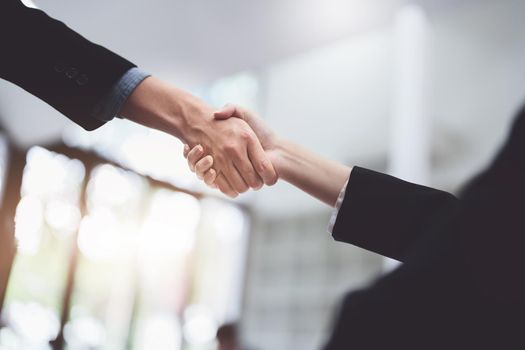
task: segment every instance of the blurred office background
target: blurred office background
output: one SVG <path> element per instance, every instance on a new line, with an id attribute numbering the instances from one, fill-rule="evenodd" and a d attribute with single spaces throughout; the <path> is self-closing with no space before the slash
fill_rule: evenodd
<path id="1" fill-rule="evenodd" d="M 365 285 L 396 264 L 366 251 L 333 241 L 326 229 L 331 210 L 283 182 L 232 201 L 203 187 L 187 169 L 179 140 L 118 119 L 91 133 L 84 132 L 49 107 L 11 84 L 0 80 L 0 118 L 3 131 L 0 144 L 0 180 L 2 184 L 2 210 L 0 214 L 0 296 L 1 308 L 0 349 L 216 349 L 215 333 L 221 324 L 238 322 L 241 341 L 251 350 L 318 349 L 329 334 L 331 318 L 343 293 Z M 186 1 L 172 0 L 127 1 L 35 0 L 26 4 L 40 7 L 90 39 L 111 48 L 153 74 L 189 90 L 218 107 L 229 101 L 256 109 L 277 132 L 321 154 L 347 164 L 363 166 L 457 193 L 468 178 L 484 167 L 498 149 L 525 95 L 525 25 L 523 0 L 356 0 Z"/>

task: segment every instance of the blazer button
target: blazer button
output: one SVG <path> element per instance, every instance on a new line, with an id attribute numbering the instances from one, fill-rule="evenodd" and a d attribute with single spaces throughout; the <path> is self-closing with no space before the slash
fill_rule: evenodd
<path id="1" fill-rule="evenodd" d="M 72 68 L 68 70 L 65 74 L 67 78 L 71 79 L 75 78 L 78 74 L 78 70 L 74 68 Z"/>
<path id="2" fill-rule="evenodd" d="M 54 70 L 59 73 L 61 73 L 65 71 L 66 70 L 66 66 L 63 64 L 57 64 L 56 66 L 55 64 Z"/>
<path id="3" fill-rule="evenodd" d="M 83 74 L 79 76 L 76 81 L 79 86 L 83 86 L 87 84 L 89 80 L 87 75 L 85 74 Z"/>

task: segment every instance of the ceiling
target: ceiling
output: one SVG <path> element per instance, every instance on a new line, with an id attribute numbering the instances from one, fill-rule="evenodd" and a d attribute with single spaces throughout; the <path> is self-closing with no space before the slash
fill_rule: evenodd
<path id="1" fill-rule="evenodd" d="M 62 20 L 85 36 L 118 52 L 146 69 L 171 72 L 174 80 L 185 86 L 195 86 L 242 69 L 258 67 L 278 59 L 331 42 L 384 23 L 398 5 L 408 1 L 402 0 L 266 0 L 262 1 L 248 0 L 194 0 L 190 1 L 172 0 L 90 0 L 34 0 L 38 5 L 52 16 Z M 424 6 L 440 7 L 459 2 L 459 0 L 419 0 Z"/>
<path id="2" fill-rule="evenodd" d="M 181 87 L 190 88 L 200 86 L 217 78 L 246 69 L 255 69 L 276 61 L 385 24 L 399 5 L 407 0 L 267 0 L 263 1 L 245 0 L 194 0 L 190 1 L 172 0 L 33 0 L 37 5 L 53 17 L 61 20 L 89 39 L 111 49 L 134 62 L 144 69 Z M 0 116 L 7 130 L 22 144 L 27 145 L 56 138 L 67 121 L 42 103 L 4 82 L 0 81 Z M 418 0 L 420 4 L 433 10 L 439 10 L 469 0 Z M 28 132 L 27 125 L 42 124 Z"/>

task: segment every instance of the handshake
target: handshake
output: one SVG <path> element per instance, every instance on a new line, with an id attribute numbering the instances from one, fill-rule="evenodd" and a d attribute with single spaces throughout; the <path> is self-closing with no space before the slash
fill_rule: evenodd
<path id="1" fill-rule="evenodd" d="M 208 186 L 218 189 L 223 193 L 233 198 L 251 188 L 258 191 L 263 185 L 273 185 L 278 181 L 277 139 L 275 135 L 263 122 L 260 118 L 253 113 L 241 107 L 233 105 L 227 105 L 222 109 L 213 113 L 214 121 L 226 123 L 228 119 L 233 118 L 228 122 L 232 122 L 228 137 L 228 142 L 224 145 L 222 153 L 213 154 L 200 144 L 191 148 L 188 144 L 184 144 L 184 156 L 187 160 L 190 170 L 196 173 L 197 177 L 205 182 Z"/>
<path id="2" fill-rule="evenodd" d="M 121 111 L 121 115 L 130 120 L 148 127 L 168 133 L 189 145 L 185 150 L 192 170 L 209 185 L 214 187 L 230 197 L 235 197 L 251 188 L 259 189 L 264 185 L 274 185 L 278 178 L 277 170 L 271 160 L 271 156 L 275 138 L 259 119 L 250 113 L 238 107 L 228 106 L 217 113 L 200 99 L 181 89 L 172 86 L 154 77 L 149 77 L 139 84 L 127 100 Z"/>
<path id="3" fill-rule="evenodd" d="M 274 185 L 279 178 L 309 194 L 330 206 L 334 206 L 342 189 L 349 177 L 351 168 L 318 155 L 284 138 L 277 137 L 256 115 L 240 107 L 228 105 L 219 111 L 215 111 L 202 101 L 185 91 L 167 84 L 153 77 L 146 79 L 135 89 L 122 108 L 121 114 L 128 119 L 148 127 L 163 131 L 182 140 L 186 145 L 183 153 L 187 159 L 191 170 L 208 185 L 233 198 L 251 188 L 256 190 L 265 185 Z"/>

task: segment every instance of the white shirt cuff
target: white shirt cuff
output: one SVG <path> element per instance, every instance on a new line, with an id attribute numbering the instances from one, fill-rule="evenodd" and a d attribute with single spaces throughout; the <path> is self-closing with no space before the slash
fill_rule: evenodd
<path id="1" fill-rule="evenodd" d="M 345 197 L 346 190 L 349 180 L 349 178 L 345 183 L 340 192 L 334 207 L 331 218 L 328 225 L 328 233 L 332 233 L 335 224 L 337 219 L 338 214 Z"/>

